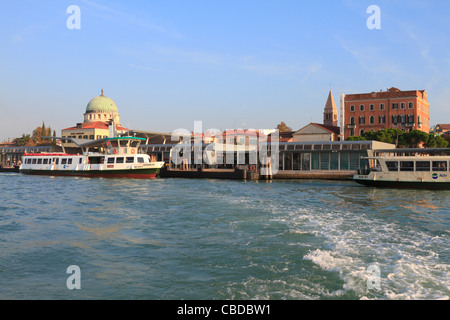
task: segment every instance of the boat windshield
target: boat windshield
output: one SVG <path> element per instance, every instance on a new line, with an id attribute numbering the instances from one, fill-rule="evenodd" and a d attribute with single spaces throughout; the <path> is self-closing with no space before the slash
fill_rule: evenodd
<path id="1" fill-rule="evenodd" d="M 370 170 L 373 171 L 382 171 L 380 163 L 378 159 L 368 159 L 369 167 Z"/>

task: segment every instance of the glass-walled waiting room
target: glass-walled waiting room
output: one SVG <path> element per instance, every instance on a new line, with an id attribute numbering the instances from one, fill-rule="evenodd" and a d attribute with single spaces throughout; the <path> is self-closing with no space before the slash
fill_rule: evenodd
<path id="1" fill-rule="evenodd" d="M 343 141 L 341 142 L 292 142 L 280 143 L 279 148 L 279 170 L 307 171 L 318 170 L 355 170 L 368 167 L 368 161 L 362 157 L 368 157 L 368 150 L 373 150 L 375 144 L 380 144 L 387 145 L 382 143 L 370 141 Z"/>

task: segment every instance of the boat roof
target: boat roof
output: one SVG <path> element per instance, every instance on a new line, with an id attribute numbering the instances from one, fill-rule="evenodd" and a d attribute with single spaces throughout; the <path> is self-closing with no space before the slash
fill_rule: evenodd
<path id="1" fill-rule="evenodd" d="M 133 140 L 144 141 L 147 139 L 137 137 L 133 137 L 130 136 L 126 137 L 110 137 L 92 141 L 84 143 L 78 144 L 77 145 L 78 147 L 85 148 L 98 147 L 102 147 L 106 146 L 108 141 L 115 140 Z"/>
<path id="2" fill-rule="evenodd" d="M 104 140 L 131 140 L 129 139 L 134 140 L 139 140 L 146 141 L 146 139 L 144 138 L 128 136 L 125 136 L 121 137 L 116 137 L 101 139 Z"/>
<path id="3" fill-rule="evenodd" d="M 374 152 L 377 153 L 398 153 L 396 154 L 403 153 L 410 153 L 431 154 L 450 154 L 450 148 L 396 148 L 394 149 L 375 149 Z"/>

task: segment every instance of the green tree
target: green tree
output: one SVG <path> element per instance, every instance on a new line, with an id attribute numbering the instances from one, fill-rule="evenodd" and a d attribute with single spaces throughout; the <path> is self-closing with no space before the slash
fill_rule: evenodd
<path id="1" fill-rule="evenodd" d="M 424 144 L 425 147 L 432 148 L 444 148 L 448 146 L 449 142 L 440 136 L 438 135 L 433 134 L 429 133 L 427 141 Z"/>
<path id="2" fill-rule="evenodd" d="M 31 138 L 30 134 L 22 134 L 22 137 L 14 139 L 14 144 L 18 146 L 24 146 L 28 143 Z"/>
<path id="3" fill-rule="evenodd" d="M 429 134 L 425 132 L 418 130 L 412 130 L 401 135 L 399 141 L 400 139 L 399 144 L 405 147 L 412 148 L 416 148 L 420 147 L 420 145 L 425 143 L 427 142 L 429 138 Z"/>

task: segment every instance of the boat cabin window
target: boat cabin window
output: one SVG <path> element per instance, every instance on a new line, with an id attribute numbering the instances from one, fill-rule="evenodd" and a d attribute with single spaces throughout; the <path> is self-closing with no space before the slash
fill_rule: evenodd
<path id="1" fill-rule="evenodd" d="M 103 163 L 104 159 L 104 157 L 89 157 L 89 163 L 92 164 L 99 164 Z"/>
<path id="2" fill-rule="evenodd" d="M 447 171 L 447 161 L 432 161 L 433 171 Z"/>
<path id="3" fill-rule="evenodd" d="M 414 161 L 401 161 L 400 164 L 400 171 L 414 171 Z"/>
<path id="4" fill-rule="evenodd" d="M 42 159 L 38 159 L 37 165 L 38 164 L 42 164 Z"/>
<path id="5" fill-rule="evenodd" d="M 122 157 L 117 157 L 116 159 L 116 163 L 124 163 L 124 158 Z"/>
<path id="6" fill-rule="evenodd" d="M 79 164 L 82 164 L 82 158 L 79 158 Z"/>
<path id="7" fill-rule="evenodd" d="M 142 157 L 138 157 L 137 160 L 138 163 L 144 163 L 144 158 Z"/>
<path id="8" fill-rule="evenodd" d="M 55 160 L 55 164 L 58 165 L 59 163 L 59 158 L 56 158 Z"/>
<path id="9" fill-rule="evenodd" d="M 72 164 L 72 158 L 71 158 L 69 159 L 68 160 L 68 164 Z"/>
<path id="10" fill-rule="evenodd" d="M 48 164 L 48 160 L 50 159 L 43 159 L 43 164 Z"/>
<path id="11" fill-rule="evenodd" d="M 430 171 L 430 162 L 428 161 L 417 161 L 416 164 L 416 171 Z"/>
<path id="12" fill-rule="evenodd" d="M 61 159 L 61 164 L 67 164 L 67 159 Z"/>
<path id="13" fill-rule="evenodd" d="M 398 161 L 386 161 L 386 165 L 389 171 L 398 171 Z"/>
<path id="14" fill-rule="evenodd" d="M 36 164 L 37 163 L 37 159 L 33 159 L 32 162 L 32 164 Z"/>
<path id="15" fill-rule="evenodd" d="M 126 163 L 134 163 L 134 157 L 127 157 L 126 159 Z"/>
<path id="16" fill-rule="evenodd" d="M 114 164 L 115 160 L 115 158 L 111 158 L 113 157 L 109 158 L 108 157 L 107 162 L 109 164 Z"/>

